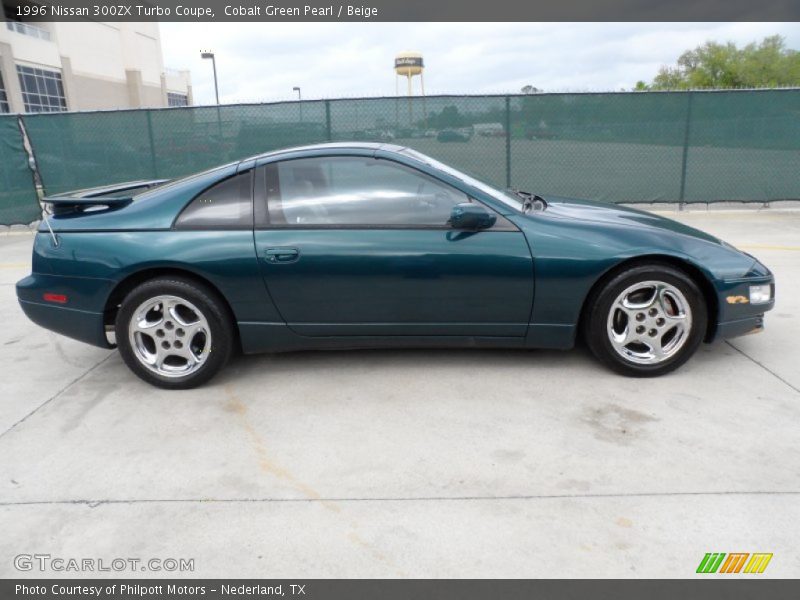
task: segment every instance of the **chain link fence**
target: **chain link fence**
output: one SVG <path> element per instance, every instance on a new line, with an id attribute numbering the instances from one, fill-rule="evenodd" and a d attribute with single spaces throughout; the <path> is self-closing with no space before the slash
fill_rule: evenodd
<path id="1" fill-rule="evenodd" d="M 800 200 L 800 89 L 773 90 L 609 93 L 571 93 L 489 96 L 450 96 L 347 99 L 124 111 L 34 114 L 23 117 L 44 188 L 48 194 L 128 180 L 177 177 L 229 161 L 284 147 L 327 141 L 378 141 L 395 143 L 411 147 L 500 186 L 515 187 L 543 194 L 574 196 L 623 203 Z M 30 205 L 18 216 L 3 212 L 2 220 L 28 218 Z M 14 132 L 0 131 L 4 148 Z M 31 199 L 32 191 L 20 189 L 19 198 Z M 9 177 L 4 160 L 2 176 Z"/>
<path id="2" fill-rule="evenodd" d="M 40 211 L 32 172 L 29 167 L 27 154 L 23 145 L 23 141 L 17 117 L 12 115 L 0 115 L 0 224 L 28 223 L 38 218 Z"/>

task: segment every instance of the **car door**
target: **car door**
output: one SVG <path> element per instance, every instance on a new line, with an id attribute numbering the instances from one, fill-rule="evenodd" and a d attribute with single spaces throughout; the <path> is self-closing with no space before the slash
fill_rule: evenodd
<path id="1" fill-rule="evenodd" d="M 257 175 L 255 245 L 264 282 L 283 319 L 296 333 L 309 336 L 525 336 L 533 298 L 532 258 L 524 236 L 512 223 L 499 215 L 493 228 L 477 231 L 457 231 L 447 224 L 453 205 L 471 201 L 463 192 L 427 174 L 394 161 L 366 156 L 324 156 L 270 162 Z"/>

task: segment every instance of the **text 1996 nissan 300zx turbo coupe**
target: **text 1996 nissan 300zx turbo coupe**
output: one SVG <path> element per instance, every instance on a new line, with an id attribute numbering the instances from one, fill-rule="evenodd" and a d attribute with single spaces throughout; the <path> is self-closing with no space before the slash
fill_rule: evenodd
<path id="1" fill-rule="evenodd" d="M 125 363 L 142 379 L 164 388 L 189 388 L 208 381 L 237 349 L 247 353 L 309 349 L 436 346 L 569 349 L 581 335 L 595 356 L 617 372 L 635 376 L 661 375 L 683 364 L 703 342 L 762 330 L 764 313 L 774 306 L 774 276 L 757 259 L 707 234 L 654 214 L 608 204 L 500 190 L 410 149 L 388 144 L 341 143 L 316 145 L 269 153 L 172 181 L 135 182 L 47 198 L 51 215 L 42 222 L 34 242 L 32 274 L 16 284 L 19 300 L 26 316 L 47 329 L 102 347 L 118 346 Z"/>

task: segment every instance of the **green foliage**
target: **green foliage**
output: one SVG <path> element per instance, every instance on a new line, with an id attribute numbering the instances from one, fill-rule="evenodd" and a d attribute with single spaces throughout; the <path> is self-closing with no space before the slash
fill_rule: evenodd
<path id="1" fill-rule="evenodd" d="M 429 115 L 428 120 L 430 126 L 436 128 L 456 128 L 467 124 L 464 116 L 459 111 L 457 107 L 452 105 L 444 107 L 440 113 L 436 113 Z"/>
<path id="2" fill-rule="evenodd" d="M 635 90 L 672 90 L 708 88 L 766 87 L 795 86 L 800 85 L 800 52 L 787 48 L 783 37 L 776 35 L 765 38 L 761 43 L 751 43 L 739 49 L 732 41 L 724 44 L 711 41 L 683 53 L 678 59 L 675 67 L 662 67 L 650 86 L 638 81 Z"/>
<path id="3" fill-rule="evenodd" d="M 489 106 L 485 111 L 464 113 L 460 111 L 458 106 L 454 105 L 448 105 L 443 107 L 440 112 L 433 111 L 428 113 L 427 120 L 421 120 L 416 123 L 416 127 L 423 128 L 445 129 L 465 127 L 477 123 L 503 123 L 505 119 L 505 110 L 497 106 Z"/>

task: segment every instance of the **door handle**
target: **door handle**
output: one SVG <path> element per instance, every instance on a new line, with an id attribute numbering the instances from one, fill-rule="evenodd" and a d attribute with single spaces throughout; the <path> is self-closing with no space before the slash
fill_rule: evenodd
<path id="1" fill-rule="evenodd" d="M 275 248 L 268 248 L 265 252 L 265 258 L 268 262 L 275 263 L 288 263 L 296 261 L 299 257 L 299 251 L 297 248 L 285 247 L 279 247 Z"/>

